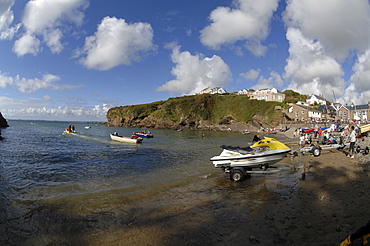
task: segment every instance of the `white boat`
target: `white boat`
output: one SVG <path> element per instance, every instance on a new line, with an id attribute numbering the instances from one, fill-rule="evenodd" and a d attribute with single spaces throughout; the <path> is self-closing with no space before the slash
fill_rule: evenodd
<path id="1" fill-rule="evenodd" d="M 216 168 L 222 168 L 224 172 L 230 174 L 230 179 L 236 182 L 243 180 L 245 175 L 249 173 L 252 173 L 252 169 L 260 169 L 267 173 L 266 169 L 275 167 L 274 165 L 285 157 L 291 150 L 291 149 L 284 144 L 273 138 L 266 137 L 263 139 L 258 141 L 252 145 L 247 147 L 222 146 L 223 150 L 221 154 L 210 159 L 213 163 Z"/>
<path id="2" fill-rule="evenodd" d="M 129 143 L 135 143 L 133 144 L 141 143 L 143 140 L 143 138 L 137 137 L 138 138 L 132 137 L 116 136 L 117 135 L 110 134 L 111 139 L 115 141 L 117 141 Z"/>

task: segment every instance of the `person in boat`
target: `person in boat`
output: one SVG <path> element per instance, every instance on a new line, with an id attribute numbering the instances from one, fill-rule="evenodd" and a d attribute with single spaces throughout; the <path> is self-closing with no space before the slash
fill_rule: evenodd
<path id="1" fill-rule="evenodd" d="M 71 131 L 74 132 L 75 132 L 75 126 L 73 124 L 71 127 Z"/>
<path id="2" fill-rule="evenodd" d="M 257 142 L 257 141 L 261 140 L 259 133 L 258 135 L 254 135 L 252 142 L 253 143 Z"/>
<path id="3" fill-rule="evenodd" d="M 357 230 L 352 234 L 345 239 L 340 245 L 341 246 L 346 246 L 350 245 L 356 240 L 362 237 L 363 241 L 363 245 L 367 245 L 368 241 L 369 241 L 368 238 L 370 238 L 370 221 L 369 219 L 368 223 Z"/>
<path id="4" fill-rule="evenodd" d="M 115 136 L 119 136 L 117 132 L 115 132 L 111 135 Z"/>
<path id="5" fill-rule="evenodd" d="M 135 133 L 134 131 L 134 133 L 131 137 L 131 139 L 137 139 L 138 137 Z"/>

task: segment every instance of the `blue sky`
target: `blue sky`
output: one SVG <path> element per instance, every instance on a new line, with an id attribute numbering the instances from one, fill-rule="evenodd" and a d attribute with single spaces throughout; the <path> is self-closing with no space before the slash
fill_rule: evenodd
<path id="1" fill-rule="evenodd" d="M 284 1 L 272 0 L 216 0 L 208 1 L 138 0 L 132 1 L 122 0 L 91 1 L 87 0 L 0 0 L 0 111 L 6 119 L 106 121 L 106 112 L 110 107 L 149 103 L 179 96 L 193 94 L 207 87 L 223 87 L 228 93 L 251 88 L 256 89 L 274 87 L 282 90 L 291 89 L 303 94 L 322 94 L 329 100 L 349 104 L 363 104 L 370 101 L 370 6 L 368 0 L 288 0 Z"/>

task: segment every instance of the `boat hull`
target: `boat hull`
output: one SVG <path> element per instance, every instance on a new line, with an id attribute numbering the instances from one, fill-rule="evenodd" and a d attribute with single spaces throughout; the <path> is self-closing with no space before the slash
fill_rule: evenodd
<path id="1" fill-rule="evenodd" d="M 135 135 L 139 136 L 137 137 L 146 138 L 153 138 L 153 135 L 151 134 L 147 134 L 135 133 Z"/>
<path id="2" fill-rule="evenodd" d="M 224 149 L 221 155 L 212 157 L 211 160 L 216 168 L 229 167 L 241 167 L 258 168 L 262 165 L 268 165 L 270 166 L 278 162 L 284 158 L 291 150 L 289 149 L 275 150 L 259 152 L 248 154 L 243 155 Z"/>
<path id="3" fill-rule="evenodd" d="M 110 134 L 110 136 L 112 140 L 121 142 L 137 144 L 137 143 L 141 143 L 143 139 L 144 138 L 132 138 L 120 136 L 116 136 L 112 134 Z"/>

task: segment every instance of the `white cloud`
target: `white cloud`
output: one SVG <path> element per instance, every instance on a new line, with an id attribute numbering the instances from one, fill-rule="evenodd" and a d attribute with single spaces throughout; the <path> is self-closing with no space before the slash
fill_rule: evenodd
<path id="1" fill-rule="evenodd" d="M 13 45 L 13 50 L 18 56 L 22 56 L 26 54 L 30 54 L 37 55 L 38 52 L 39 54 L 40 48 L 40 40 L 35 36 L 31 33 L 25 33 L 20 39 L 16 40 L 14 46 Z"/>
<path id="2" fill-rule="evenodd" d="M 5 97 L 0 97 L 0 105 L 2 105 L 1 114 L 7 119 L 26 119 L 35 120 L 39 119 L 50 120 L 94 120 L 105 121 L 107 111 L 113 106 L 107 104 L 95 105 L 92 107 L 79 107 L 57 106 L 49 106 L 47 100 L 38 99 L 26 100 L 19 100 L 11 98 Z M 27 104 L 27 107 L 23 106 Z"/>
<path id="3" fill-rule="evenodd" d="M 209 86 L 211 88 L 220 86 L 220 87 L 228 85 L 231 80 L 231 74 L 229 66 L 218 56 L 214 55 L 212 58 L 204 57 L 202 54 L 192 55 L 188 52 L 180 52 L 180 47 L 173 44 L 171 44 L 172 52 L 171 56 L 172 60 L 176 65 L 171 72 L 176 78 L 157 88 L 157 91 L 168 91 L 173 93 L 192 94 L 197 93 Z"/>
<path id="4" fill-rule="evenodd" d="M 108 70 L 122 64 L 129 65 L 133 62 L 138 62 L 149 52 L 155 50 L 156 46 L 152 44 L 153 35 L 153 31 L 150 24 L 141 22 L 130 24 L 126 23 L 124 19 L 118 19 L 114 17 L 105 17 L 100 24 L 94 36 L 90 36 L 86 38 L 84 47 L 80 54 L 86 54 L 86 57 L 80 59 L 81 63 L 88 68 L 100 70 Z"/>
<path id="5" fill-rule="evenodd" d="M 369 81 L 370 75 L 370 50 L 369 50 L 357 58 L 358 59 L 357 63 L 353 66 L 353 73 L 350 80 L 355 86 L 356 90 L 358 93 L 366 91 L 370 91 L 370 85 Z"/>
<path id="6" fill-rule="evenodd" d="M 63 49 L 64 48 L 62 43 L 60 41 L 63 35 L 61 30 L 57 29 L 55 29 L 48 32 L 47 31 L 44 35 L 44 40 L 52 52 L 53 53 L 60 53 Z"/>
<path id="7" fill-rule="evenodd" d="M 212 23 L 201 31 L 200 39 L 204 45 L 212 49 L 218 50 L 222 45 L 233 44 L 239 41 L 247 41 L 245 47 L 257 56 L 261 56 L 266 52 L 267 48 L 263 48 L 261 41 L 265 40 L 269 33 L 269 23 L 274 11 L 276 11 L 278 4 L 278 0 L 261 0 L 257 1 L 253 0 L 234 0 L 235 8 L 223 7 L 219 7 L 211 12 L 209 18 Z M 258 52 L 254 49 L 254 47 L 258 47 Z"/>
<path id="8" fill-rule="evenodd" d="M 12 10 L 11 9 L 11 8 L 14 4 L 14 0 L 2 0 L 0 3 L 0 40 L 12 39 L 14 35 L 19 29 L 21 25 L 19 24 L 13 27 L 10 27 L 14 19 L 14 15 Z"/>
<path id="9" fill-rule="evenodd" d="M 289 53 L 290 55 L 287 61 L 284 78 L 291 82 L 288 89 L 292 89 L 305 94 L 310 93 L 323 94 L 328 100 L 334 100 L 334 94 L 337 101 L 345 104 L 354 102 L 361 103 L 367 103 L 370 89 L 366 80 L 369 75 L 368 55 L 367 50 L 370 50 L 370 5 L 367 0 L 356 0 L 352 1 L 342 0 L 330 0 L 326 1 L 312 0 L 289 0 L 283 16 L 287 29 L 287 38 L 290 44 Z M 343 80 L 344 72 L 341 65 L 357 56 L 358 60 L 352 69 L 354 73 L 348 83 Z"/>
<path id="10" fill-rule="evenodd" d="M 14 0 L 2 0 L 0 3 L 0 31 L 7 29 L 10 26 L 14 19 L 13 11 L 11 11 L 11 8 L 14 4 Z"/>
<path id="11" fill-rule="evenodd" d="M 276 72 L 274 72 L 274 71 L 270 73 L 270 77 L 268 78 L 267 79 L 262 76 L 259 77 L 258 82 L 256 85 L 252 86 L 253 89 L 257 89 L 274 88 L 278 88 L 282 86 L 284 82 L 280 75 Z"/>
<path id="12" fill-rule="evenodd" d="M 370 85 L 369 81 L 370 75 L 370 50 L 369 50 L 358 57 L 358 61 L 356 63 L 353 67 L 353 73 L 350 79 L 351 84 L 344 93 L 342 101 L 348 103 L 356 103 L 354 104 L 366 103 L 370 101 Z"/>
<path id="13" fill-rule="evenodd" d="M 50 74 L 44 74 L 41 79 L 36 78 L 32 79 L 30 79 L 22 78 L 18 75 L 14 77 L 9 77 L 4 74 L 0 74 L 0 86 L 1 88 L 5 88 L 8 86 L 13 86 L 15 87 L 21 92 L 29 94 L 39 90 L 48 89 L 54 90 L 58 90 L 73 89 L 81 87 L 82 85 L 77 86 L 64 84 L 61 85 L 54 83 L 60 80 L 59 76 L 54 75 Z"/>
<path id="14" fill-rule="evenodd" d="M 244 73 L 241 73 L 240 76 L 246 80 L 252 81 L 258 78 L 259 74 L 260 74 L 260 70 L 256 70 L 252 69 Z"/>
<path id="15" fill-rule="evenodd" d="M 369 46 L 370 40 L 370 6 L 368 0 L 329 0 L 325 1 L 317 0 L 289 0 L 284 15 L 284 20 L 287 25 L 291 27 L 295 27 L 299 28 L 304 36 L 309 39 L 318 40 L 325 49 L 327 53 L 330 53 L 333 57 L 341 59 L 345 58 L 351 50 L 357 50 L 361 52 L 365 52 Z"/>
<path id="16" fill-rule="evenodd" d="M 81 25 L 84 17 L 82 10 L 88 7 L 88 2 L 85 0 L 35 0 L 27 2 L 22 22 L 26 31 L 20 39 L 16 41 L 13 51 L 19 56 L 22 56 L 26 54 L 36 54 L 41 51 L 40 47 L 41 43 L 40 39 L 42 36 L 47 46 L 51 49 L 52 53 L 60 53 L 64 48 L 61 41 L 63 34 L 62 30 L 57 27 L 63 27 L 67 23 L 72 23 L 76 25 Z"/>
<path id="17" fill-rule="evenodd" d="M 290 56 L 287 61 L 287 64 L 285 68 L 285 78 L 291 80 L 291 83 L 288 88 L 304 94 L 308 92 L 318 94 L 322 94 L 328 98 L 332 99 L 333 91 L 338 95 L 342 93 L 345 83 L 342 77 L 344 74 L 340 64 L 333 58 L 326 54 L 323 47 L 319 42 L 305 38 L 302 34 L 299 29 L 293 28 L 289 28 L 287 32 L 287 38 L 289 41 L 290 46 L 289 50 Z"/>

